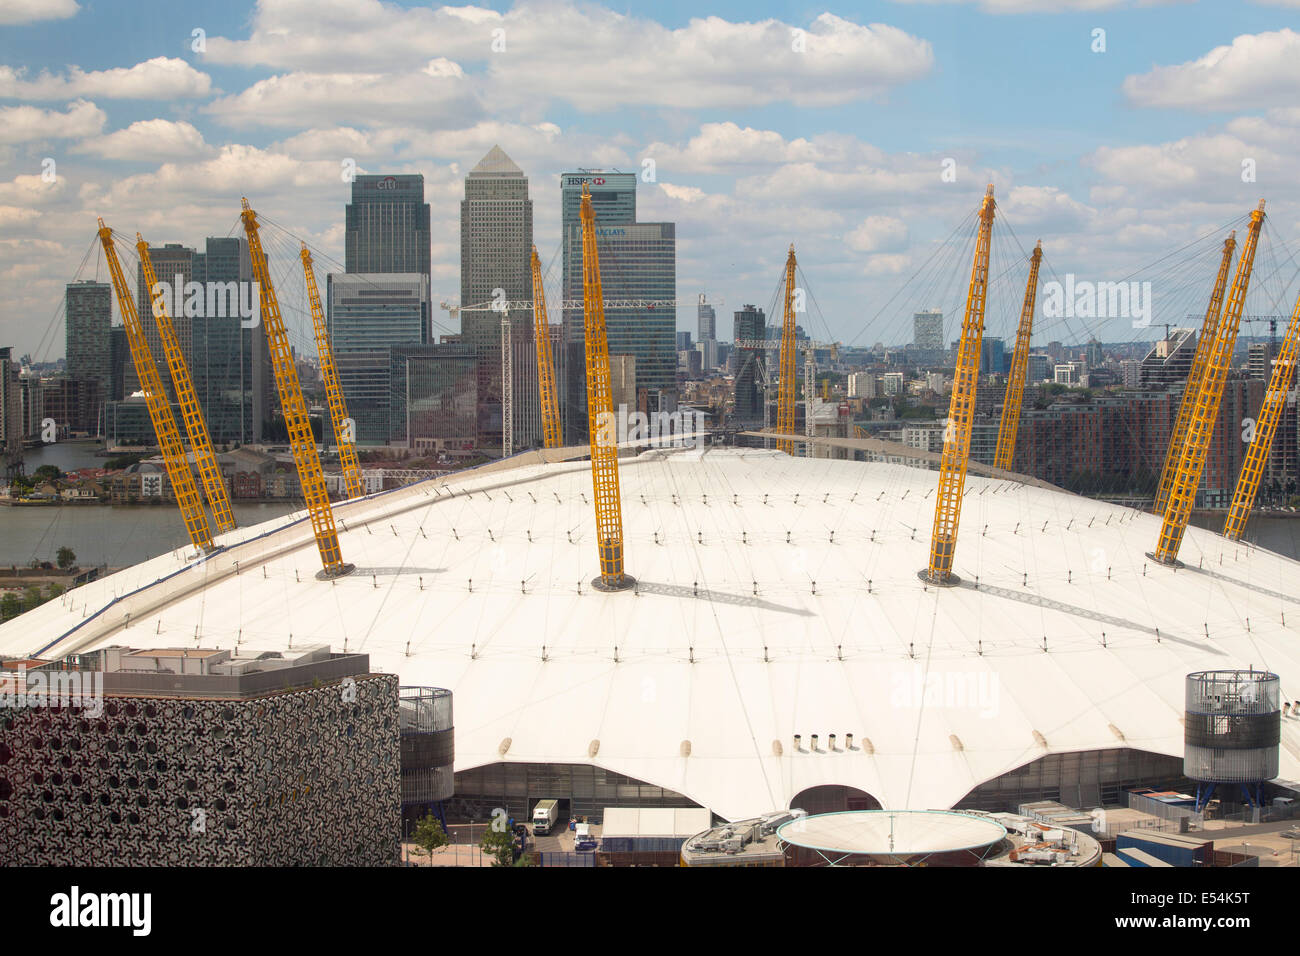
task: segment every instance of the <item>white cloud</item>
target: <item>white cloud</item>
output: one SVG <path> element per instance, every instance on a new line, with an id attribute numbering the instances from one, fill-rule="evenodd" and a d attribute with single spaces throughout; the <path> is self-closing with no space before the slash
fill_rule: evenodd
<path id="1" fill-rule="evenodd" d="M 869 216 L 847 235 L 846 240 L 850 248 L 863 252 L 895 251 L 905 246 L 908 232 L 906 224 L 900 219 L 889 216 Z"/>
<path id="2" fill-rule="evenodd" d="M 0 0 L 0 25 L 16 25 L 54 19 L 65 19 L 75 16 L 79 9 L 76 0 Z"/>
<path id="3" fill-rule="evenodd" d="M 201 156 L 211 152 L 199 131 L 188 122 L 173 122 L 162 118 L 133 122 L 129 127 L 81 142 L 73 148 L 72 152 L 96 155 L 105 159 L 159 161 Z"/>
<path id="4" fill-rule="evenodd" d="M 1173 66 L 1159 66 L 1144 74 L 1128 76 L 1122 88 L 1130 102 L 1141 107 L 1185 108 L 1199 110 L 1239 110 L 1271 105 L 1291 106 L 1300 85 L 1300 33 L 1288 28 L 1277 31 L 1237 36 L 1230 45 L 1217 47 L 1198 59 Z"/>
<path id="5" fill-rule="evenodd" d="M 29 80 L 25 69 L 0 66 L 0 97 L 30 100 L 53 100 L 81 96 L 88 96 L 112 99 L 151 99 L 166 100 L 207 96 L 211 89 L 211 78 L 180 59 L 163 57 L 156 57 L 130 67 L 87 72 L 74 65 L 63 76 L 44 71 Z"/>
<path id="6" fill-rule="evenodd" d="M 84 100 L 78 100 L 69 104 L 66 111 L 46 110 L 30 106 L 0 107 L 0 143 L 16 143 L 60 139 L 72 139 L 95 135 L 101 130 L 107 119 L 106 115 L 92 103 Z"/>
<path id="7" fill-rule="evenodd" d="M 263 79 L 239 93 L 218 99 L 203 109 L 225 124 L 241 127 L 261 126 L 300 129 L 338 124 L 364 127 L 425 122 L 442 125 L 461 122 L 481 116 L 483 111 L 463 73 L 442 67 L 436 75 L 422 70 L 399 75 L 379 73 L 292 73 Z"/>
<path id="8" fill-rule="evenodd" d="M 402 9 L 373 0 L 260 0 L 248 40 L 209 37 L 207 60 L 218 63 L 258 64 L 310 74 L 387 71 L 398 74 L 428 68 L 429 56 L 480 66 L 487 80 L 484 95 L 497 108 L 534 106 L 549 99 L 563 99 L 586 111 L 634 105 L 698 108 L 790 102 L 805 106 L 841 104 L 876 96 L 928 73 L 934 64 L 930 43 L 887 24 L 861 25 L 825 12 L 805 26 L 770 19 L 756 23 L 734 22 L 717 17 L 693 19 L 678 29 L 601 7 L 556 0 L 520 3 L 504 14 L 481 8 Z"/>

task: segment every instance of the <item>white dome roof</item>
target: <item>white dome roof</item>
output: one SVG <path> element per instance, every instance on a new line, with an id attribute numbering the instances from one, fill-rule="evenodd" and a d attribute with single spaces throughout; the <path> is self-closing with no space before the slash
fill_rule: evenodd
<path id="1" fill-rule="evenodd" d="M 457 770 L 502 761 L 593 763 L 676 791 L 733 820 L 781 807 L 809 786 L 843 783 L 874 795 L 886 809 L 944 809 L 981 783 L 1049 753 L 1127 747 L 1181 756 L 1184 676 L 1198 669 L 1256 666 L 1279 673 L 1285 701 L 1296 699 L 1297 562 L 1193 528 L 1187 532 L 1177 573 L 1147 559 L 1160 527 L 1155 517 L 1059 491 L 971 475 L 968 479 L 955 565 L 962 586 L 936 590 L 916 577 L 927 561 L 938 473 L 897 465 L 786 457 L 775 452 L 728 450 L 704 454 L 652 452 L 620 462 L 627 571 L 640 581 L 637 593 L 600 594 L 589 586 L 597 571 L 590 471 L 586 462 L 491 466 L 336 506 L 342 554 L 358 571 L 334 582 L 318 581 L 319 557 L 304 513 L 226 534 L 214 556 L 186 563 L 186 548 L 82 587 L 0 627 L 0 654 L 51 657 L 113 644 L 274 650 L 320 643 L 370 654 L 372 668 L 455 691 Z M 1300 774 L 1300 733 L 1284 718 L 1281 765 L 1284 778 Z"/>

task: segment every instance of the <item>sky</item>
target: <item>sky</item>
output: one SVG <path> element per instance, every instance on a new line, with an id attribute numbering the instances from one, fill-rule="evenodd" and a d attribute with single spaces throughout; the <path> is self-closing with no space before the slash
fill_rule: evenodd
<path id="1" fill-rule="evenodd" d="M 0 0 L 0 343 L 45 362 L 64 355 L 63 296 L 68 281 L 107 276 L 94 241 L 97 215 L 121 233 L 194 246 L 237 229 L 240 198 L 315 248 L 320 273 L 342 260 L 347 161 L 361 173 L 423 173 L 432 215 L 433 301 L 458 299 L 459 208 L 465 174 L 498 143 L 530 178 L 536 244 L 543 262 L 559 262 L 559 173 L 579 167 L 638 172 L 638 218 L 677 223 L 678 328 L 695 331 L 698 294 L 718 304 L 720 338 L 731 335 L 731 313 L 749 302 L 770 309 L 789 245 L 795 245 L 811 308 L 799 321 L 813 337 L 860 345 L 910 341 L 912 310 L 942 308 L 947 338 L 957 337 L 970 267 L 970 223 L 989 182 L 997 198 L 988 333 L 1013 337 L 1032 243 L 1044 243 L 1044 280 L 1151 280 L 1156 322 L 1138 329 L 1127 315 L 1036 323 L 1035 342 L 1156 338 L 1158 324 L 1204 308 L 1223 239 L 1265 197 L 1269 217 L 1246 312 L 1291 314 L 1300 213 L 1300 1 L 1155 3 L 1120 0 L 930 0 L 848 4 L 663 0 L 609 5 L 550 0 L 454 7 L 363 0 L 136 0 Z M 289 304 L 296 341 L 307 342 L 301 311 Z M 456 331 L 456 322 L 437 309 L 435 334 Z"/>

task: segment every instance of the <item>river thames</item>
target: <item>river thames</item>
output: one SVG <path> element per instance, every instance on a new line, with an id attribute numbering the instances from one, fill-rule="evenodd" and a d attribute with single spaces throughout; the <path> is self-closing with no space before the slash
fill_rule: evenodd
<path id="1" fill-rule="evenodd" d="M 26 565 L 33 560 L 53 561 L 60 546 L 72 547 L 81 566 L 121 567 L 137 563 L 187 544 L 188 540 L 175 503 L 152 505 L 68 505 L 37 507 L 0 507 L 0 565 Z M 93 455 L 99 446 L 88 442 L 62 442 L 27 451 L 25 465 L 28 475 L 44 464 L 53 464 L 64 470 L 86 467 L 102 467 L 107 459 Z M 1300 518 L 1255 518 L 1248 527 L 1247 539 L 1290 558 L 1300 556 Z M 231 502 L 237 526 L 246 527 L 302 509 L 301 502 Z M 1223 516 L 1199 515 L 1192 520 L 1197 526 L 1220 530 Z"/>

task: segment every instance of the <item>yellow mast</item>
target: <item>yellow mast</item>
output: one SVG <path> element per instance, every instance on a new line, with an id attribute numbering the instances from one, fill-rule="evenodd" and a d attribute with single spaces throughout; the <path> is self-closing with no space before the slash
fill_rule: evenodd
<path id="1" fill-rule="evenodd" d="M 995 207 L 993 184 L 988 184 L 979 215 L 979 226 L 960 340 L 948 421 L 942 455 L 929 564 L 923 575 L 931 584 L 950 584 L 968 461 L 982 345 L 983 323 L 986 301 L 991 232 Z"/>
<path id="2" fill-rule="evenodd" d="M 307 246 L 304 242 L 300 253 L 313 323 L 314 335 L 334 433 L 339 452 L 341 470 L 347 498 L 364 497 L 365 489 L 355 449 L 354 437 L 347 425 L 348 415 L 345 398 L 340 385 L 329 339 L 328 331 L 315 277 L 311 256 Z"/>
<path id="3" fill-rule="evenodd" d="M 1271 451 L 1281 413 L 1294 380 L 1297 351 L 1300 346 L 1300 297 L 1297 297 L 1287 332 L 1275 362 L 1256 427 L 1254 438 L 1249 446 L 1223 531 L 1224 536 L 1231 540 L 1240 540 L 1255 500 L 1263 469 Z"/>
<path id="4" fill-rule="evenodd" d="M 260 238 L 256 215 L 245 197 L 242 201 L 241 216 L 247 236 L 254 273 L 260 285 L 261 320 L 265 329 L 282 409 L 303 495 L 307 505 L 323 568 L 318 576 L 333 577 L 348 573 L 354 567 L 343 562 L 326 486 L 290 346 Z"/>
<path id="5" fill-rule="evenodd" d="M 595 216 L 588 189 L 584 184 L 581 202 L 581 226 L 582 230 L 585 344 L 589 438 L 595 506 L 597 538 L 601 575 L 591 583 L 600 590 L 615 591 L 630 588 L 636 581 L 623 570 L 623 538 L 618 467 L 617 426 L 613 410 L 603 293 L 595 231 Z"/>
<path id="6" fill-rule="evenodd" d="M 100 217 L 98 234 L 104 249 L 112 283 L 126 330 L 134 364 L 167 471 L 190 539 L 196 549 L 205 552 L 212 550 L 212 540 L 208 523 L 159 372 L 153 358 L 122 270 L 110 229 Z"/>
<path id="7" fill-rule="evenodd" d="M 1041 240 L 1037 243 L 1030 262 L 1030 269 L 1003 406 L 994 463 L 995 467 L 1010 470 L 1013 462 L 1027 373 L 1027 367 L 1037 288 L 1037 282 L 1042 255 Z"/>
<path id="8" fill-rule="evenodd" d="M 1248 289 L 1259 234 L 1265 217 L 1263 199 L 1252 213 L 1247 237 L 1232 286 L 1207 359 L 1203 381 L 1190 414 L 1186 440 L 1180 455 L 1156 549 L 1152 557 L 1161 564 L 1174 565 L 1190 518 L 1210 442 L 1214 429 Z"/>
<path id="9" fill-rule="evenodd" d="M 531 267 L 533 290 L 534 329 L 539 388 L 544 434 L 544 448 L 557 448 L 562 446 L 561 427 L 555 385 L 550 334 L 540 261 L 535 245 L 531 251 Z"/>
<path id="10" fill-rule="evenodd" d="M 795 386 L 796 370 L 795 321 L 794 314 L 793 297 L 796 269 L 796 258 L 793 244 L 791 244 L 786 264 L 785 279 L 784 311 L 779 366 L 777 421 L 776 431 L 785 436 L 793 435 L 795 430 Z M 793 456 L 795 443 L 786 437 L 777 442 L 777 449 Z"/>
<path id="11" fill-rule="evenodd" d="M 213 452 L 208 429 L 166 305 L 166 299 L 158 285 L 148 245 L 137 232 L 137 250 L 145 282 L 151 298 L 153 312 L 182 415 L 182 420 L 192 449 L 199 474 L 218 533 L 234 530 L 235 523 L 218 463 Z"/>
<path id="12" fill-rule="evenodd" d="M 1164 516 L 1187 434 L 1188 426 L 1204 376 L 1207 362 L 1221 317 L 1223 300 L 1236 243 L 1234 229 L 1224 244 L 1221 261 L 1191 365 L 1170 440 L 1153 507 L 1153 514 Z"/>

